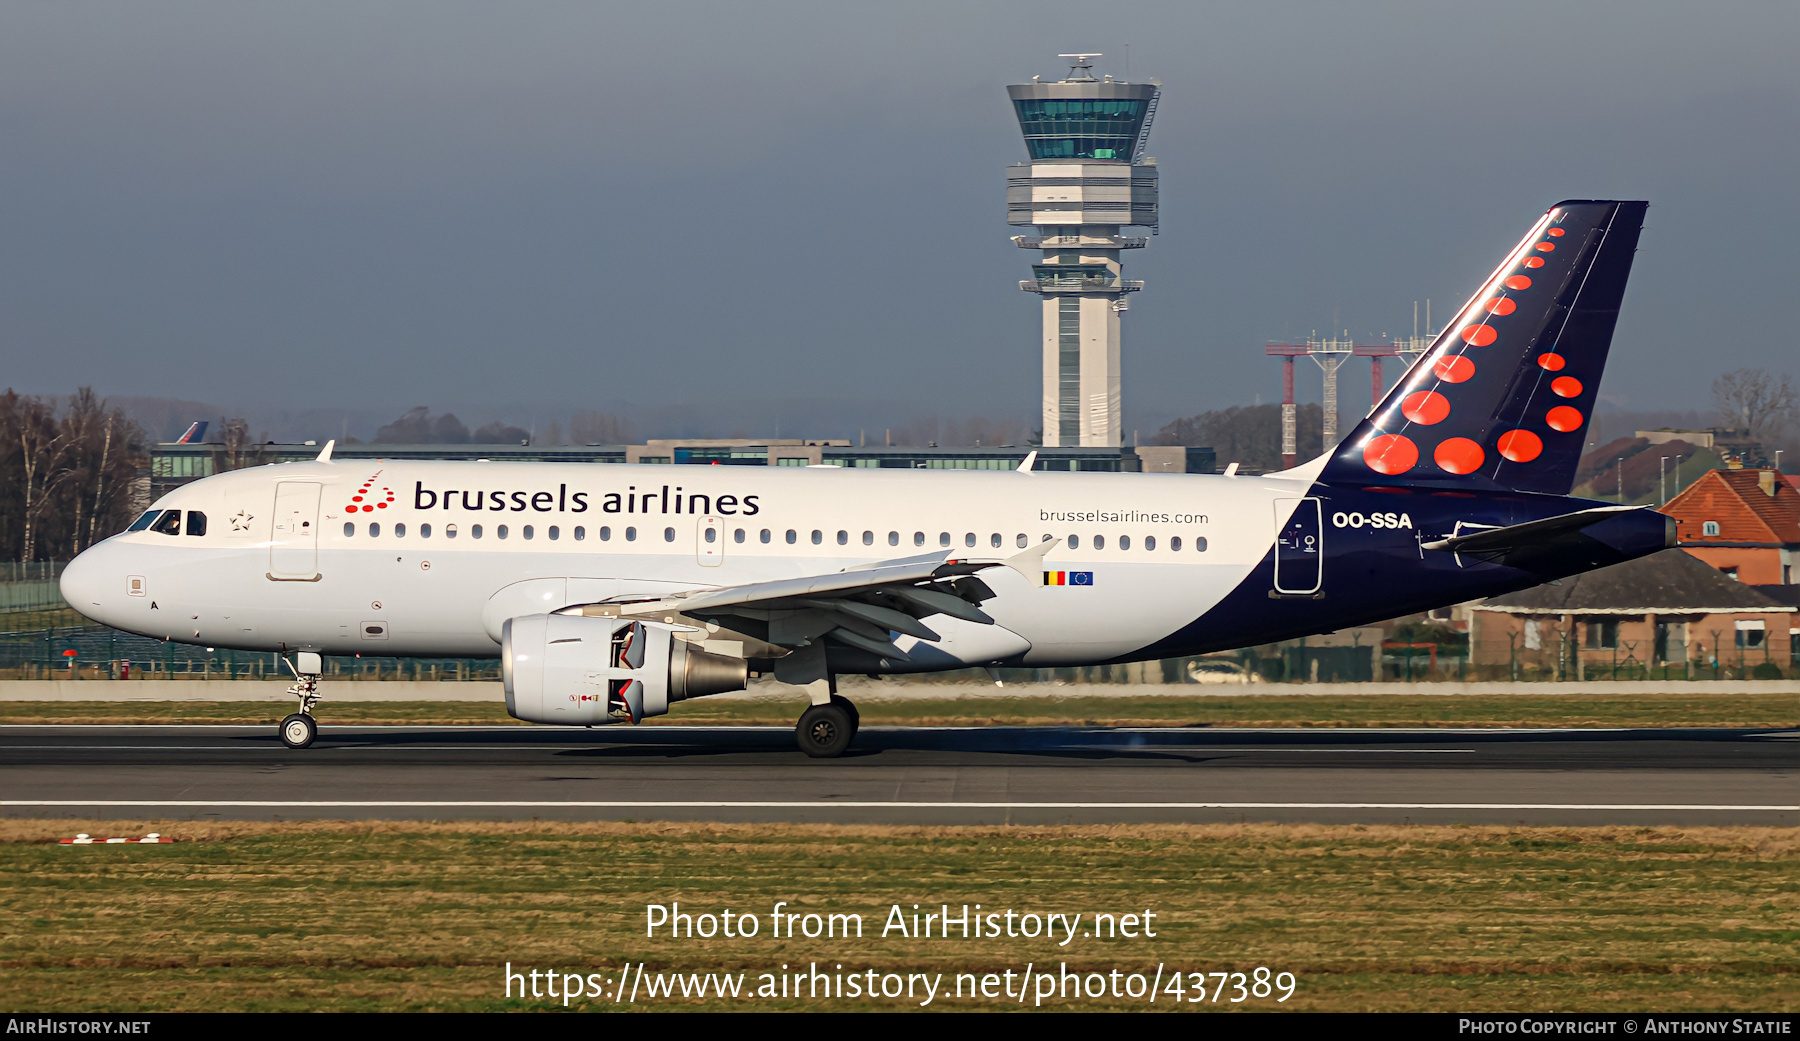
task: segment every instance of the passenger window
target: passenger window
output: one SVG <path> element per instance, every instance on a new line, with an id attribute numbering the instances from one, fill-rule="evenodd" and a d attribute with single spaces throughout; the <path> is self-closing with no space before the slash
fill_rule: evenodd
<path id="1" fill-rule="evenodd" d="M 865 531 L 862 536 L 862 541 L 865 546 L 869 546 L 874 544 L 874 536 L 872 531 Z"/>
<path id="2" fill-rule="evenodd" d="M 1198 552 L 1205 552 L 1207 549 L 1207 539 L 1204 537 L 1197 537 L 1194 539 L 1195 549 Z"/>
<path id="3" fill-rule="evenodd" d="M 396 537 L 404 537 L 406 534 L 406 525 L 402 521 L 393 525 L 393 532 Z"/>
<path id="4" fill-rule="evenodd" d="M 429 538 L 432 533 L 432 527 L 430 523 L 422 523 L 419 528 L 419 533 L 421 538 Z"/>
<path id="5" fill-rule="evenodd" d="M 134 532 L 148 529 L 161 515 L 162 511 L 152 510 L 146 512 L 142 515 L 128 527 L 127 531 Z"/>
<path id="6" fill-rule="evenodd" d="M 1097 535 L 1093 537 L 1093 548 L 1097 550 L 1103 550 L 1105 546 L 1105 537 L 1102 535 Z"/>
<path id="7" fill-rule="evenodd" d="M 343 529 L 343 533 L 345 537 L 353 537 L 355 533 L 355 526 L 354 522 L 345 522 Z"/>
<path id="8" fill-rule="evenodd" d="M 190 536 L 205 536 L 207 528 L 207 518 L 203 512 L 189 510 L 186 515 L 186 534 Z"/>
<path id="9" fill-rule="evenodd" d="M 1026 548 L 1028 545 L 1028 536 L 1024 533 L 1019 533 L 1016 538 L 1016 546 L 1019 548 Z"/>
<path id="10" fill-rule="evenodd" d="M 626 541 L 635 541 L 637 534 L 635 526 L 628 526 L 624 531 Z"/>
<path id="11" fill-rule="evenodd" d="M 1067 541 L 1069 549 L 1080 549 L 1080 535 L 1070 535 Z"/>
<path id="12" fill-rule="evenodd" d="M 368 533 L 370 537 L 378 537 L 380 534 L 380 524 L 372 521 L 368 526 Z"/>
<path id="13" fill-rule="evenodd" d="M 797 532 L 793 529 L 788 529 L 786 532 L 785 539 L 787 543 L 791 545 L 797 543 Z"/>
<path id="14" fill-rule="evenodd" d="M 547 537 L 553 541 L 558 540 L 560 536 L 560 531 L 559 526 L 552 525 L 547 530 Z"/>
<path id="15" fill-rule="evenodd" d="M 741 528 L 734 531 L 734 542 L 741 544 L 746 541 L 746 530 Z"/>
<path id="16" fill-rule="evenodd" d="M 816 529 L 811 532 L 811 542 L 815 545 L 822 544 L 822 532 Z"/>
<path id="17" fill-rule="evenodd" d="M 976 545 L 976 535 L 973 533 L 965 533 L 965 546 L 971 548 Z"/>
<path id="18" fill-rule="evenodd" d="M 666 527 L 664 533 L 665 542 L 672 542 L 675 540 L 676 534 L 674 527 Z"/>
<path id="19" fill-rule="evenodd" d="M 920 547 L 924 546 L 926 541 L 926 536 L 922 531 L 914 533 L 914 542 L 915 546 Z"/>
<path id="20" fill-rule="evenodd" d="M 948 548 L 951 544 L 951 535 L 947 532 L 941 532 L 939 540 L 941 548 Z"/>
<path id="21" fill-rule="evenodd" d="M 572 534 L 575 541 L 581 541 L 585 540 L 586 531 L 584 526 L 577 525 L 573 530 Z"/>
<path id="22" fill-rule="evenodd" d="M 1179 552 L 1182 548 L 1182 539 L 1179 535 L 1170 538 L 1170 549 L 1175 552 Z"/>
<path id="23" fill-rule="evenodd" d="M 709 544 L 716 542 L 717 538 L 717 530 L 709 527 L 704 530 L 704 541 Z"/>
<path id="24" fill-rule="evenodd" d="M 483 535 L 483 526 L 480 524 L 472 524 L 470 528 L 471 539 L 481 539 Z"/>
<path id="25" fill-rule="evenodd" d="M 505 524 L 499 524 L 496 529 L 496 534 L 497 538 L 503 540 L 507 538 L 509 534 L 509 526 Z"/>
<path id="26" fill-rule="evenodd" d="M 761 529 L 759 533 L 759 541 L 764 544 L 771 543 L 772 535 L 770 529 Z"/>
<path id="27" fill-rule="evenodd" d="M 453 523 L 445 524 L 445 537 L 448 539 L 453 539 L 457 537 L 458 531 L 457 526 Z"/>
<path id="28" fill-rule="evenodd" d="M 534 527 L 531 525 L 525 525 L 522 529 L 522 537 L 528 541 L 534 537 Z"/>
<path id="29" fill-rule="evenodd" d="M 151 530 L 161 534 L 176 536 L 180 534 L 181 511 L 177 510 L 170 510 L 164 512 L 160 518 L 152 525 Z"/>
<path id="30" fill-rule="evenodd" d="M 1154 551 L 1156 548 L 1156 538 L 1153 536 L 1146 536 L 1144 542 L 1144 548 L 1148 551 Z"/>
<path id="31" fill-rule="evenodd" d="M 900 538 L 898 531 L 890 531 L 888 538 L 888 545 L 893 546 L 899 546 Z"/>
<path id="32" fill-rule="evenodd" d="M 1129 550 L 1131 546 L 1131 539 L 1129 535 L 1123 535 L 1119 537 L 1119 548 L 1122 550 Z"/>
<path id="33" fill-rule="evenodd" d="M 837 544 L 842 545 L 848 545 L 848 532 L 843 530 L 839 530 L 836 536 Z"/>
<path id="34" fill-rule="evenodd" d="M 990 542 L 992 548 L 1001 548 L 1003 545 L 1003 536 L 999 533 L 991 533 Z M 1024 538 L 1021 535 L 1021 540 Z"/>
<path id="35" fill-rule="evenodd" d="M 602 526 L 598 531 L 598 536 L 601 541 L 609 541 L 611 536 L 611 531 L 610 526 Z"/>

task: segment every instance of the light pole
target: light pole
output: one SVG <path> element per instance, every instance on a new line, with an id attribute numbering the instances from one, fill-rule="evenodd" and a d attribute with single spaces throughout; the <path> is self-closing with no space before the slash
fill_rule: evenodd
<path id="1" fill-rule="evenodd" d="M 1623 457 L 1618 457 L 1616 465 L 1617 467 L 1617 481 L 1618 485 L 1617 496 L 1619 503 L 1624 504 L 1623 489 Z"/>
<path id="2" fill-rule="evenodd" d="M 1667 505 L 1666 477 L 1666 465 L 1669 457 L 1665 455 L 1659 458 L 1659 505 Z"/>

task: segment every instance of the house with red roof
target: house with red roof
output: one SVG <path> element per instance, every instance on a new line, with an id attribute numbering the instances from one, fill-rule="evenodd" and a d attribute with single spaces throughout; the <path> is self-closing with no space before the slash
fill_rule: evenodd
<path id="1" fill-rule="evenodd" d="M 1800 578 L 1795 572 L 1800 554 L 1800 493 L 1790 479 L 1772 469 L 1711 470 L 1664 505 L 1660 511 L 1676 519 L 1678 544 L 1682 549 L 1734 579 L 1749 585 L 1792 585 Z"/>

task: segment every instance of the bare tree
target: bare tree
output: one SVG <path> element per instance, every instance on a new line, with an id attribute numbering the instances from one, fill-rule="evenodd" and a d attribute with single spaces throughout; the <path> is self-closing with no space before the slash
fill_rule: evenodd
<path id="1" fill-rule="evenodd" d="M 234 470 L 262 464 L 267 461 L 266 436 L 254 442 L 250 437 L 248 421 L 242 418 L 220 420 L 220 447 L 214 453 L 214 472 Z"/>
<path id="2" fill-rule="evenodd" d="M 571 418 L 568 425 L 568 441 L 578 445 L 627 444 L 634 442 L 634 433 L 628 422 L 613 414 L 588 411 L 579 413 Z"/>
<path id="3" fill-rule="evenodd" d="M 1789 424 L 1800 409 L 1800 389 L 1796 389 L 1788 375 L 1776 377 L 1761 369 L 1739 369 L 1720 376 L 1713 383 L 1714 402 L 1720 418 L 1728 426 L 1742 430 L 1752 438 L 1763 439 Z"/>

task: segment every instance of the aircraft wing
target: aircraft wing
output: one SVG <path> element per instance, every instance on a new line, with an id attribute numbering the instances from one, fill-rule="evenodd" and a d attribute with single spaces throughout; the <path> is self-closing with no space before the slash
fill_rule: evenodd
<path id="1" fill-rule="evenodd" d="M 1010 566 L 1041 583 L 1042 557 L 1061 540 L 1050 540 L 1007 558 L 973 558 L 957 550 L 895 559 L 830 573 L 696 590 L 645 600 L 617 599 L 577 609 L 580 613 L 708 624 L 726 629 L 758 648 L 756 656 L 777 655 L 824 638 L 900 662 L 910 659 L 892 640 L 895 632 L 934 642 L 942 637 L 923 620 L 937 614 L 989 626 L 995 620 L 978 606 L 995 594 L 976 574 L 995 566 Z"/>

